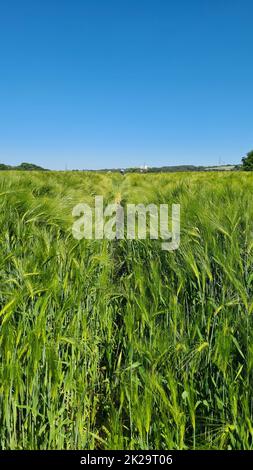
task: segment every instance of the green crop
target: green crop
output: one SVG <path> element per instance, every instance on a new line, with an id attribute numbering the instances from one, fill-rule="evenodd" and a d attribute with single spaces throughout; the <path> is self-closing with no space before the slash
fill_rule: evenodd
<path id="1" fill-rule="evenodd" d="M 8 449 L 253 449 L 253 209 L 252 198 L 253 176 L 247 173 L 233 172 L 128 175 L 76 172 L 3 172 L 0 178 L 0 448 Z M 176 252 L 162 251 L 159 240 L 75 240 L 72 235 L 72 209 L 79 201 L 93 204 L 95 195 L 103 195 L 106 202 L 113 202 L 119 193 L 123 203 L 181 203 L 181 245 Z"/>

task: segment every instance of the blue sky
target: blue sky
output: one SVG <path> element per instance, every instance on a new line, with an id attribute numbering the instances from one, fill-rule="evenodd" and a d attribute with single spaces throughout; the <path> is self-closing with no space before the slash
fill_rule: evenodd
<path id="1" fill-rule="evenodd" d="M 32 162 L 54 169 L 119 167 L 147 165 L 201 164 L 237 163 L 245 153 L 253 148 L 253 4 L 251 0 L 23 0 L 0 0 L 0 162 L 14 164 L 24 161 Z"/>

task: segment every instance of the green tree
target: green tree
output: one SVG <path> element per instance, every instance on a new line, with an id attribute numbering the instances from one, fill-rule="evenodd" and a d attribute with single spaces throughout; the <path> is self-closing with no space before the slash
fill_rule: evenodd
<path id="1" fill-rule="evenodd" d="M 248 152 L 246 156 L 242 158 L 242 169 L 246 171 L 253 171 L 253 150 L 249 152 Z"/>

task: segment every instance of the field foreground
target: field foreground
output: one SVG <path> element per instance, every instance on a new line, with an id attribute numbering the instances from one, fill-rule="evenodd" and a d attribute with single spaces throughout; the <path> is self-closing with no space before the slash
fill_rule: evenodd
<path id="1" fill-rule="evenodd" d="M 3 172 L 0 178 L 0 448 L 8 449 L 253 449 L 253 208 L 252 199 L 253 175 L 240 172 L 127 175 L 72 172 L 47 173 Z M 181 203 L 181 245 L 176 252 L 162 251 L 160 242 L 153 240 L 75 240 L 72 235 L 72 209 L 79 202 L 93 203 L 95 195 L 103 195 L 106 202 L 113 202 L 119 195 L 123 203 Z"/>

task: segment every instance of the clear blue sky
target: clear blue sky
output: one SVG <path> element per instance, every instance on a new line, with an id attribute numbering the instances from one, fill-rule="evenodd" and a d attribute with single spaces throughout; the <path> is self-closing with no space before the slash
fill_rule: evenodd
<path id="1" fill-rule="evenodd" d="M 245 153 L 253 148 L 253 0 L 0 0 L 0 162 L 16 164 L 26 160 L 54 169 L 120 167 L 142 165 L 204 164 L 231 163 L 238 162 Z"/>

